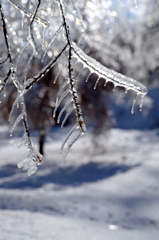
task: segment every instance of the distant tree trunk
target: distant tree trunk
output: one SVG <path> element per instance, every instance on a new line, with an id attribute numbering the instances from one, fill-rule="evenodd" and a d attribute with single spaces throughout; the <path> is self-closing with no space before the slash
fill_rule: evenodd
<path id="1" fill-rule="evenodd" d="M 44 155 L 44 144 L 46 132 L 44 127 L 41 127 L 39 130 L 39 150 L 40 154 Z"/>

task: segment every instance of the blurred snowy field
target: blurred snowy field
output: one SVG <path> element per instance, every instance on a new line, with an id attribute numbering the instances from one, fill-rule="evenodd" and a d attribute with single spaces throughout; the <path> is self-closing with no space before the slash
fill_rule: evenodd
<path id="1" fill-rule="evenodd" d="M 45 147 L 45 163 L 38 167 L 38 171 L 33 175 L 28 177 L 26 173 L 17 168 L 17 163 L 27 156 L 27 150 L 23 147 L 19 149 L 10 144 L 6 132 L 8 130 L 1 126 L 0 131 L 0 240 L 38 240 L 118 240 L 159 240 L 159 130 L 146 131 L 111 129 L 105 138 L 101 138 L 98 143 L 102 148 L 97 148 L 93 145 L 89 133 L 79 139 L 71 149 L 64 165 L 61 165 L 59 151 L 65 130 L 56 129 L 48 135 Z M 20 141 L 18 134 L 14 136 L 16 141 Z M 33 134 L 33 140 L 37 141 Z"/>

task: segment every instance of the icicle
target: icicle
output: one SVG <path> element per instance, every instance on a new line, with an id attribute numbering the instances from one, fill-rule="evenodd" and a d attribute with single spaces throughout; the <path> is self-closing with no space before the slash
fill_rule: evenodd
<path id="1" fill-rule="evenodd" d="M 134 108 L 136 103 L 137 97 L 138 96 L 137 94 L 133 101 L 132 109 L 131 110 L 131 114 L 135 113 L 134 112 Z"/>
<path id="2" fill-rule="evenodd" d="M 19 61 L 21 57 L 25 50 L 25 48 L 26 50 L 29 44 L 29 42 L 27 42 L 21 51 L 17 59 L 17 61 L 15 67 L 15 71 L 16 71 L 19 64 Z"/>
<path id="3" fill-rule="evenodd" d="M 139 104 L 140 111 L 142 111 L 143 101 L 145 95 L 141 95 L 140 106 Z"/>
<path id="4" fill-rule="evenodd" d="M 60 153 L 61 155 L 63 150 L 63 149 L 66 143 L 74 131 L 78 128 L 78 124 L 76 123 L 71 129 L 67 136 L 63 142 L 61 146 Z"/>
<path id="5" fill-rule="evenodd" d="M 62 122 L 61 127 L 62 129 L 68 117 L 72 112 L 74 109 L 74 105 L 67 113 L 63 121 Z"/>
<path id="6" fill-rule="evenodd" d="M 24 134 L 20 142 L 16 143 L 14 143 L 16 142 L 12 140 L 9 142 L 15 146 L 15 147 L 20 148 L 23 144 L 24 146 L 25 138 L 25 134 Z M 11 133 L 10 136 L 12 136 Z"/>
<path id="7" fill-rule="evenodd" d="M 125 88 L 125 94 L 127 94 L 128 90 L 128 88 Z"/>
<path id="8" fill-rule="evenodd" d="M 83 69 L 86 67 L 82 67 L 82 68 L 79 73 L 76 79 L 77 82 L 79 78 L 83 71 Z"/>
<path id="9" fill-rule="evenodd" d="M 29 68 L 29 67 L 34 56 L 34 52 L 33 52 L 30 57 L 28 61 L 25 69 L 24 80 L 25 82 L 27 77 L 27 76 Z"/>
<path id="10" fill-rule="evenodd" d="M 58 100 L 62 92 L 65 87 L 68 83 L 69 83 L 68 78 L 62 85 L 59 90 L 56 97 L 56 102 Z"/>
<path id="11" fill-rule="evenodd" d="M 17 118 L 10 131 L 10 135 L 11 137 L 14 130 L 17 125 L 21 120 L 23 117 L 23 113 L 21 113 Z"/>
<path id="12" fill-rule="evenodd" d="M 11 121 L 13 112 L 14 112 L 15 107 L 16 109 L 17 104 L 19 104 L 19 96 L 14 102 L 11 109 L 9 116 L 9 121 Z"/>
<path id="13" fill-rule="evenodd" d="M 67 95 L 70 91 L 71 90 L 70 86 L 69 86 L 59 99 L 56 100 L 56 106 L 54 110 L 53 117 L 55 117 L 57 109 L 62 101 Z"/>
<path id="14" fill-rule="evenodd" d="M 36 46 L 33 39 L 34 39 L 30 33 L 30 35 L 28 40 L 30 44 L 31 45 L 33 50 L 33 54 L 36 56 L 38 56 L 38 49 L 37 51 Z"/>
<path id="15" fill-rule="evenodd" d="M 101 77 L 98 77 L 94 86 L 94 89 L 96 89 L 98 82 L 100 78 Z"/>
<path id="16" fill-rule="evenodd" d="M 46 29 L 47 28 L 43 27 L 42 32 L 42 46 L 45 47 L 45 35 Z"/>
<path id="17" fill-rule="evenodd" d="M 5 99 L 6 95 L 6 88 L 4 88 L 3 91 L 3 96 Z"/>
<path id="18" fill-rule="evenodd" d="M 72 101 L 72 99 L 69 99 L 64 106 L 60 112 L 58 116 L 57 124 L 58 123 L 59 124 L 61 117 L 63 113 Z"/>
<path id="19" fill-rule="evenodd" d="M 105 80 L 104 87 L 105 87 L 108 81 L 107 77 Z"/>
<path id="20" fill-rule="evenodd" d="M 87 77 L 85 82 L 88 82 L 89 78 L 92 73 L 91 70 Z"/>
<path id="21" fill-rule="evenodd" d="M 113 88 L 112 91 L 115 91 L 116 84 L 113 84 Z"/>
<path id="22" fill-rule="evenodd" d="M 55 84 L 59 76 L 63 69 L 67 64 L 66 62 L 59 70 L 55 77 L 53 84 L 54 83 Z"/>
<path id="23" fill-rule="evenodd" d="M 72 67 L 73 67 L 77 64 L 79 63 L 78 59 L 74 52 L 72 52 Z M 73 61 L 74 61 L 74 62 L 73 63 Z"/>
<path id="24" fill-rule="evenodd" d="M 62 160 L 62 164 L 64 164 L 64 161 L 69 151 L 72 146 L 78 139 L 82 134 L 82 132 L 78 132 L 68 144 L 68 145 L 64 153 L 63 154 L 61 162 Z"/>
<path id="25" fill-rule="evenodd" d="M 57 31 L 56 31 L 51 40 L 46 49 L 42 58 L 42 62 L 43 62 L 47 52 L 51 45 L 54 41 L 62 29 L 63 25 L 61 25 Z"/>

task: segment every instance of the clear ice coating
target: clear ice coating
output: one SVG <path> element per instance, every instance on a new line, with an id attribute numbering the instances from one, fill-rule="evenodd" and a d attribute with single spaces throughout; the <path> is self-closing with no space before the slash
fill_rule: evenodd
<path id="1" fill-rule="evenodd" d="M 69 151 L 72 146 L 78 139 L 82 134 L 81 130 L 80 132 L 78 131 L 75 135 L 70 141 L 68 144 L 66 149 L 64 153 L 63 154 L 61 162 L 62 160 L 62 164 L 64 164 L 65 159 Z M 61 150 L 63 150 L 62 148 Z"/>
<path id="2" fill-rule="evenodd" d="M 55 117 L 57 109 L 62 101 L 67 95 L 70 91 L 71 88 L 69 86 L 64 92 L 59 99 L 57 97 L 56 102 L 56 106 L 54 110 L 53 117 Z"/>
<path id="3" fill-rule="evenodd" d="M 60 153 L 62 154 L 64 147 L 66 143 L 74 131 L 77 129 L 78 125 L 77 122 L 71 129 L 67 136 L 64 140 L 61 146 Z"/>
<path id="4" fill-rule="evenodd" d="M 72 101 L 72 98 L 70 98 L 66 103 L 64 106 L 61 110 L 58 116 L 57 123 L 60 123 L 60 120 L 62 115 Z"/>
<path id="5" fill-rule="evenodd" d="M 95 89 L 100 78 L 104 78 L 105 79 L 105 83 L 109 82 L 111 82 L 114 84 L 114 88 L 117 86 L 124 87 L 125 89 L 126 94 L 128 90 L 130 90 L 134 91 L 137 95 L 141 95 L 140 112 L 142 109 L 142 105 L 144 96 L 147 94 L 147 88 L 141 83 L 131 78 L 125 76 L 121 74 L 116 72 L 113 70 L 109 69 L 98 62 L 94 59 L 88 56 L 79 48 L 77 46 L 74 42 L 72 47 L 74 51 L 74 55 L 78 58 L 78 62 L 81 62 L 84 66 L 88 68 L 90 72 L 87 78 L 86 82 L 87 82 L 90 75 L 90 73 L 96 73 L 98 76 L 97 80 L 95 84 L 94 89 Z M 134 109 L 134 108 L 136 101 L 136 97 L 133 101 L 133 104 L 131 112 L 133 115 Z M 105 86 L 107 84 L 104 84 L 104 85 Z"/>
<path id="6" fill-rule="evenodd" d="M 37 167 L 35 162 L 29 157 L 30 158 L 27 158 L 21 161 L 17 164 L 18 168 L 22 168 L 24 171 L 27 170 L 27 175 L 29 176 L 33 174 L 37 171 Z"/>
<path id="7" fill-rule="evenodd" d="M 58 35 L 61 31 L 63 27 L 63 25 L 61 25 L 52 37 L 52 38 L 45 51 L 42 58 L 42 62 L 43 62 L 46 55 L 46 54 L 54 41 Z M 44 40 L 43 41 L 44 43 Z"/>
<path id="8" fill-rule="evenodd" d="M 132 115 L 134 113 L 134 109 L 137 99 L 137 94 L 133 101 L 131 112 Z"/>
<path id="9" fill-rule="evenodd" d="M 99 78 L 98 80 L 101 78 L 103 78 L 110 82 L 111 82 L 116 86 L 124 87 L 126 89 L 132 90 L 136 92 L 138 94 L 144 95 L 147 94 L 147 88 L 141 83 L 131 78 L 127 77 L 108 68 L 104 66 L 98 62 L 94 59 L 88 56 L 74 43 L 73 42 L 72 47 L 76 56 L 77 57 L 79 62 L 80 62 L 85 66 L 93 73 L 93 72 L 97 74 Z"/>
<path id="10" fill-rule="evenodd" d="M 23 116 L 23 113 L 21 113 L 16 119 L 10 131 L 10 135 L 12 136 L 12 134 L 18 123 L 22 120 Z"/>
<path id="11" fill-rule="evenodd" d="M 71 115 L 71 114 L 75 108 L 74 107 L 73 105 L 68 111 L 64 118 L 64 119 L 61 124 L 61 127 L 62 129 L 69 115 Z"/>

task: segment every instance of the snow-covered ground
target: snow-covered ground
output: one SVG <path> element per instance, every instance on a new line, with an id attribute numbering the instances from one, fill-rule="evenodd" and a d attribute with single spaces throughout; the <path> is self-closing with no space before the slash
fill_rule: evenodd
<path id="1" fill-rule="evenodd" d="M 88 134 L 79 139 L 71 149 L 64 165 L 60 163 L 60 156 L 58 153 L 64 133 L 61 130 L 52 132 L 47 139 L 47 143 L 45 147 L 45 163 L 38 167 L 38 171 L 30 177 L 24 172 L 16 166 L 19 161 L 26 157 L 27 153 L 25 148 L 16 149 L 9 141 L 5 134 L 4 127 L 0 132 L 0 240 L 65 240 L 159 240 L 159 130 L 145 131 L 111 129 L 106 138 L 100 139 L 102 147 L 97 149 L 93 143 Z"/>

